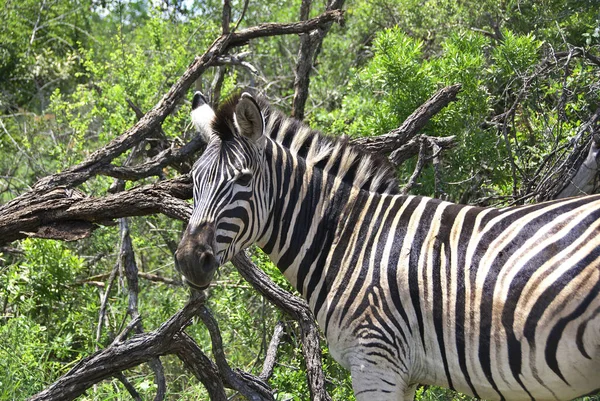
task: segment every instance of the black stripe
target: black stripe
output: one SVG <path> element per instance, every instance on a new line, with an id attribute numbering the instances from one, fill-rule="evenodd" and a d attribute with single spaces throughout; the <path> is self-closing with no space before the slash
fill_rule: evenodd
<path id="1" fill-rule="evenodd" d="M 560 319 L 552 329 L 546 343 L 545 352 L 545 359 L 549 366 L 565 383 L 569 385 L 559 368 L 557 356 L 558 350 L 558 345 L 561 339 L 562 335 L 568 324 L 582 315 L 596 298 L 598 293 L 600 292 L 600 281 L 597 281 L 593 288 L 591 290 L 579 304 L 573 312 L 566 316 Z M 596 247 L 595 251 L 590 254 L 584 259 L 584 263 L 587 265 L 591 264 L 595 259 L 599 257 L 600 247 Z"/>
<path id="2" fill-rule="evenodd" d="M 379 253 L 379 259 L 375 258 L 375 260 L 381 260 L 382 247 L 386 246 L 384 242 L 376 242 L 377 233 L 379 228 L 383 223 L 384 214 L 391 201 L 390 197 L 382 198 L 378 196 L 373 198 L 369 210 L 365 216 L 362 225 L 365 229 L 365 237 L 368 232 L 369 226 L 373 227 L 371 234 L 364 242 L 359 240 L 358 244 L 360 249 L 366 249 L 363 259 L 363 264 L 355 267 L 363 270 L 363 274 L 361 274 L 361 280 L 357 280 L 351 290 L 350 302 L 345 303 L 341 316 L 341 321 L 345 318 L 351 303 L 356 297 L 360 296 L 364 299 L 357 307 L 352 315 L 352 320 L 361 316 L 369 306 L 368 299 L 368 292 L 373 290 L 379 283 L 379 270 L 381 265 L 375 262 L 372 280 L 368 285 L 367 292 L 359 294 L 366 277 L 370 261 L 371 252 Z M 382 205 L 381 211 L 376 216 L 375 211 Z M 357 260 L 361 252 L 354 252 Z M 350 266 L 356 266 L 354 260 Z"/>
<path id="3" fill-rule="evenodd" d="M 451 267 L 450 264 L 451 259 L 450 254 L 450 236 L 452 226 L 457 214 L 463 207 L 459 205 L 447 205 L 440 217 L 440 226 L 432 247 L 429 251 L 433 253 L 432 258 L 433 263 L 431 267 L 432 271 L 433 304 L 432 306 L 433 320 L 437 341 L 439 345 L 442 361 L 447 379 L 449 388 L 454 389 L 453 383 L 446 353 L 446 346 L 444 338 L 444 330 L 445 320 L 444 306 L 446 299 L 442 296 L 443 292 L 442 290 L 441 263 L 443 257 L 446 262 L 446 280 L 449 281 L 450 277 L 449 271 Z M 444 254 L 441 253 L 443 244 L 444 250 Z M 450 293 L 446 295 L 449 297 Z"/>
<path id="4" fill-rule="evenodd" d="M 316 300 L 314 310 L 317 316 L 330 292 L 334 282 L 338 274 L 339 269 L 345 250 L 345 246 L 341 245 L 348 240 L 351 231 L 347 231 L 340 233 L 340 238 L 331 259 L 333 261 L 326 267 L 326 262 L 329 252 L 325 252 L 324 250 L 330 250 L 336 233 L 336 224 L 339 224 L 339 217 L 344 209 L 350 195 L 350 187 L 340 187 L 340 189 L 334 193 L 328 202 L 327 208 L 324 214 L 327 216 L 339 216 L 331 221 L 324 222 L 323 230 L 326 230 L 327 234 L 323 249 L 320 253 L 320 257 L 311 276 L 307 290 L 307 299 L 311 299 L 313 293 L 320 281 L 322 281 L 321 287 Z M 332 188 L 334 181 L 330 176 L 327 183 L 327 188 Z M 330 248 L 324 248 L 327 243 Z M 327 189 L 322 192 L 327 192 Z"/>
<path id="5" fill-rule="evenodd" d="M 469 242 L 473 234 L 477 218 L 477 216 L 485 209 L 473 207 L 466 212 L 462 223 L 458 242 L 457 259 L 457 278 L 455 300 L 455 326 L 456 348 L 459 364 L 462 374 L 472 393 L 476 398 L 480 398 L 470 377 L 466 361 L 466 349 L 465 328 L 466 315 L 468 312 L 466 309 L 466 299 L 465 286 L 467 263 L 466 254 Z"/>
<path id="6" fill-rule="evenodd" d="M 358 228 L 358 239 L 357 243 L 361 244 L 367 233 L 367 225 L 362 223 L 361 217 L 362 209 L 356 205 L 364 205 L 369 194 L 359 193 L 346 219 L 345 225 L 342 233 L 340 233 L 340 237 L 331 260 L 336 261 L 344 262 L 347 268 L 331 303 L 332 307 L 327 312 L 325 324 L 325 332 L 327 332 L 332 314 L 337 309 L 341 297 L 344 293 L 344 289 L 348 289 L 351 283 L 350 281 L 355 268 L 362 268 L 356 265 L 356 261 L 360 252 L 357 250 L 351 251 L 349 255 L 350 241 Z M 334 278 L 329 279 L 329 272 L 326 279 L 333 284 Z M 348 256 L 351 257 L 350 261 L 345 261 Z M 371 208 L 369 215 L 373 213 Z"/>
<path id="7" fill-rule="evenodd" d="M 280 234 L 279 233 L 282 227 L 282 222 L 280 218 L 283 212 L 282 208 L 283 206 L 284 198 L 287 194 L 288 186 L 288 180 L 284 172 L 285 167 L 283 161 L 274 154 L 265 154 L 274 158 L 271 160 L 267 159 L 271 166 L 274 166 L 275 174 L 273 186 L 275 187 L 274 202 L 274 208 L 270 214 L 273 218 L 272 220 L 273 230 L 269 239 L 263 248 L 263 251 L 268 254 L 272 253 Z M 281 152 L 284 150 L 279 147 L 276 151 Z"/>
<path id="8" fill-rule="evenodd" d="M 303 275 L 302 282 L 297 281 L 297 288 L 304 296 L 303 287 L 303 281 L 315 256 L 314 248 L 305 253 L 302 249 L 306 243 L 314 213 L 320 200 L 321 193 L 320 172 L 314 171 L 315 175 L 309 184 L 307 189 L 306 194 L 299 204 L 291 201 L 287 212 L 299 209 L 293 228 L 288 249 L 281 257 L 278 264 L 280 268 L 287 269 L 298 255 L 304 254 L 298 273 Z M 303 180 L 301 175 L 305 170 L 304 165 L 300 168 L 297 168 L 295 173 L 299 179 L 297 185 L 299 186 Z M 324 236 L 323 232 L 317 232 L 317 236 Z M 322 246 L 322 244 L 313 244 L 314 245 Z M 299 198 L 300 191 L 298 191 L 298 196 Z"/>
<path id="9" fill-rule="evenodd" d="M 405 202 L 409 202 L 399 219 L 397 227 L 394 233 L 394 241 L 390 250 L 389 259 L 389 267 L 387 270 L 390 295 L 394 306 L 401 316 L 410 334 L 412 334 L 412 329 L 405 309 L 402 303 L 402 294 L 400 294 L 398 279 L 398 267 L 399 260 L 407 230 L 409 220 L 420 201 L 420 197 L 415 197 L 410 200 L 403 198 L 402 204 L 398 204 L 396 213 L 399 213 L 400 208 Z"/>
<path id="10" fill-rule="evenodd" d="M 369 205 L 363 220 L 358 222 L 358 225 L 353 225 L 353 231 L 358 231 L 356 244 L 361 245 L 357 249 L 351 252 L 350 261 L 347 265 L 346 274 L 343 279 L 341 288 L 345 288 L 345 291 L 337 291 L 334 297 L 334 304 L 337 304 L 342 295 L 347 295 L 349 290 L 349 296 L 346 296 L 346 302 L 343 306 L 340 316 L 340 321 L 344 321 L 345 317 L 348 312 L 351 305 L 360 295 L 360 291 L 366 279 L 366 275 L 368 271 L 367 264 L 359 265 L 358 262 L 362 249 L 365 249 L 363 261 L 368 261 L 369 259 L 373 241 L 373 234 L 368 238 L 370 222 L 374 216 L 378 205 L 379 198 L 375 197 Z M 360 193 L 355 205 L 364 205 L 367 201 L 368 194 Z M 364 295 L 358 308 L 362 310 L 368 305 L 368 299 Z M 359 274 L 353 282 L 350 280 L 358 268 Z M 329 312 L 327 321 L 328 321 L 332 311 Z M 363 212 L 359 209 L 357 216 Z M 350 255 L 346 252 L 346 257 Z"/>
<path id="11" fill-rule="evenodd" d="M 530 221 L 518 231 L 502 250 L 498 251 L 497 255 L 487 272 L 483 287 L 479 312 L 480 320 L 479 325 L 480 329 L 479 336 L 479 361 L 486 377 L 494 389 L 502 396 L 492 376 L 491 357 L 491 342 L 492 320 L 494 304 L 494 291 L 499 274 L 508 259 L 516 252 L 536 233 L 541 229 L 550 225 L 556 227 L 555 219 L 589 201 L 578 201 L 569 203 L 545 212 Z M 476 258 L 472 266 L 477 270 L 481 268 L 478 263 L 492 242 L 498 238 L 512 223 L 525 216 L 526 210 L 522 210 L 517 213 L 499 221 L 483 236 L 475 251 Z M 515 369 L 518 361 L 513 353 L 513 363 L 510 370 Z M 516 376 L 517 381 L 523 389 L 527 391 L 520 379 Z M 537 207 L 535 210 L 544 210 Z"/>
<path id="12" fill-rule="evenodd" d="M 413 238 L 411 245 L 409 260 L 408 276 L 409 292 L 414 311 L 416 316 L 421 342 L 426 352 L 423 312 L 421 309 L 421 293 L 419 281 L 419 276 L 424 267 L 419 264 L 420 255 L 423 250 L 423 244 L 427 236 L 433 217 L 438 206 L 441 201 L 433 199 L 425 200 L 425 206 L 417 224 L 417 229 Z"/>

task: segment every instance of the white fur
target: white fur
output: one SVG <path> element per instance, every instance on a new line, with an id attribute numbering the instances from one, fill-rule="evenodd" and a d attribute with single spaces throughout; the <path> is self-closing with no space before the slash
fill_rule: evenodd
<path id="1" fill-rule="evenodd" d="M 214 136 L 212 129 L 212 123 L 215 117 L 215 113 L 209 105 L 205 103 L 199 107 L 198 107 L 191 112 L 191 117 L 193 124 L 207 143 L 211 141 Z"/>

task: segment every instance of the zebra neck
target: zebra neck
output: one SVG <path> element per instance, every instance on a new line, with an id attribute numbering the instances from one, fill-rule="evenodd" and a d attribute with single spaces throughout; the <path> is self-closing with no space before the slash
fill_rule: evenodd
<path id="1" fill-rule="evenodd" d="M 307 166 L 302 160 L 287 152 L 276 151 L 272 155 L 267 152 L 267 158 L 272 185 L 269 191 L 272 205 L 264 233 L 257 243 L 278 267 L 294 287 L 307 299 L 310 287 L 317 284 L 313 281 L 325 274 L 327 256 L 333 244 L 335 236 L 343 222 L 343 216 L 354 201 L 360 191 L 335 179 L 334 176 L 326 174 L 320 169 Z"/>

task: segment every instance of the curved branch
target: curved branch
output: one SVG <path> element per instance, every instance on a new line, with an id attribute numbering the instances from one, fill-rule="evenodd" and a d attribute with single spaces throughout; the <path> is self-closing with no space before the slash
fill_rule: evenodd
<path id="1" fill-rule="evenodd" d="M 153 133 L 170 113 L 171 114 L 181 99 L 188 90 L 207 68 L 217 64 L 217 59 L 226 53 L 228 49 L 242 45 L 255 38 L 308 32 L 328 23 L 341 21 L 343 14 L 337 9 L 323 14 L 310 20 L 285 24 L 269 23 L 263 24 L 236 32 L 224 34 L 217 38 L 203 55 L 197 57 L 179 79 L 162 98 L 155 107 L 144 115 L 134 126 L 102 148 L 95 151 L 86 160 L 59 173 L 47 176 L 39 180 L 31 191 L 26 192 L 5 205 L 0 206 L 0 215 L 4 214 L 16 203 L 31 202 L 45 193 L 60 187 L 76 187 L 107 168 L 111 161 Z"/>
<path id="2" fill-rule="evenodd" d="M 204 303 L 204 299 L 202 298 L 189 303 L 181 310 L 156 330 L 147 334 L 137 335 L 124 342 L 115 342 L 105 349 L 101 350 L 82 360 L 68 372 L 47 388 L 29 399 L 31 401 L 47 401 L 62 400 L 67 401 L 75 399 L 96 383 L 113 376 L 117 373 L 149 361 L 159 356 L 176 353 L 177 347 L 176 335 L 180 333 L 194 315 L 200 310 Z"/>
<path id="3" fill-rule="evenodd" d="M 386 134 L 378 136 L 353 139 L 352 143 L 361 147 L 371 153 L 388 153 L 405 144 L 417 134 L 419 130 L 423 128 L 429 120 L 451 102 L 456 100 L 458 93 L 461 89 L 461 84 L 455 84 L 441 89 L 429 99 L 415 110 L 402 124 L 399 128 L 393 130 Z"/>
<path id="4" fill-rule="evenodd" d="M 232 262 L 242 276 L 246 280 L 259 292 L 277 307 L 295 319 L 300 324 L 302 341 L 307 373 L 307 377 L 312 400 L 332 400 L 325 388 L 325 378 L 322 366 L 322 358 L 320 344 L 320 335 L 313 315 L 306 301 L 287 292 L 272 281 L 267 274 L 257 267 L 243 251 L 233 257 Z"/>

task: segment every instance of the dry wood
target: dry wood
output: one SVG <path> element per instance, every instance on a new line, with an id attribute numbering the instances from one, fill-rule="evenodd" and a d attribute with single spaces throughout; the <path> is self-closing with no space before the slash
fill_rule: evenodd
<path id="1" fill-rule="evenodd" d="M 310 77 L 310 74 L 314 64 L 317 51 L 321 46 L 325 37 L 331 28 L 332 22 L 310 32 L 301 35 L 297 61 L 295 70 L 294 93 L 292 109 L 291 115 L 300 120 L 304 119 L 305 111 L 305 105 L 308 98 Z M 307 20 L 310 12 L 311 0 L 303 0 L 301 5 L 300 16 L 300 20 Z M 329 0 L 325 10 L 341 10 L 345 0 Z"/>
<path id="2" fill-rule="evenodd" d="M 14 211 L 14 204 L 34 202 L 37 198 L 46 196 L 48 192 L 61 187 L 76 187 L 104 169 L 117 157 L 153 133 L 170 113 L 174 110 L 178 103 L 204 71 L 217 62 L 218 57 L 224 55 L 227 50 L 233 47 L 242 45 L 255 38 L 308 32 L 328 23 L 341 21 L 343 15 L 340 10 L 330 11 L 310 20 L 285 24 L 267 23 L 236 32 L 224 34 L 216 40 L 203 55 L 196 58 L 178 80 L 163 97 L 156 106 L 142 117 L 134 126 L 102 148 L 97 150 L 81 163 L 70 167 L 59 173 L 48 176 L 38 181 L 33 190 L 21 195 L 5 205 L 0 207 L 0 216 Z M 0 243 L 3 236 L 0 232 Z"/>
<path id="3" fill-rule="evenodd" d="M 115 374 L 138 365 L 158 356 L 176 353 L 177 347 L 176 336 L 199 310 L 203 306 L 204 299 L 189 303 L 180 311 L 166 322 L 157 330 L 147 334 L 137 335 L 124 342 L 117 342 L 102 350 L 97 352 L 82 360 L 73 368 L 46 389 L 30 398 L 30 401 L 49 401 L 60 400 L 65 401 L 72 400 L 81 395 L 94 384 L 111 377 Z"/>
<path id="4" fill-rule="evenodd" d="M 393 130 L 386 134 L 380 136 L 359 138 L 352 141 L 355 145 L 358 145 L 367 151 L 372 153 L 387 154 L 406 144 L 411 139 L 422 129 L 431 118 L 451 102 L 456 100 L 457 95 L 461 88 L 461 84 L 456 84 L 441 89 L 412 113 L 402 124 L 399 128 Z"/>
<path id="5" fill-rule="evenodd" d="M 306 301 L 289 293 L 278 286 L 261 270 L 257 268 L 244 251 L 240 253 L 233 258 L 232 262 L 241 274 L 252 286 L 272 303 L 297 321 L 300 327 L 308 381 L 312 400 L 332 400 L 325 388 L 325 379 L 322 367 L 320 336 L 314 317 Z"/>
<path id="6" fill-rule="evenodd" d="M 269 379 L 273 373 L 273 370 L 276 362 L 277 350 L 284 334 L 284 326 L 283 322 L 279 321 L 276 325 L 274 329 L 272 337 L 267 350 L 261 374 L 258 376 L 265 381 Z"/>

